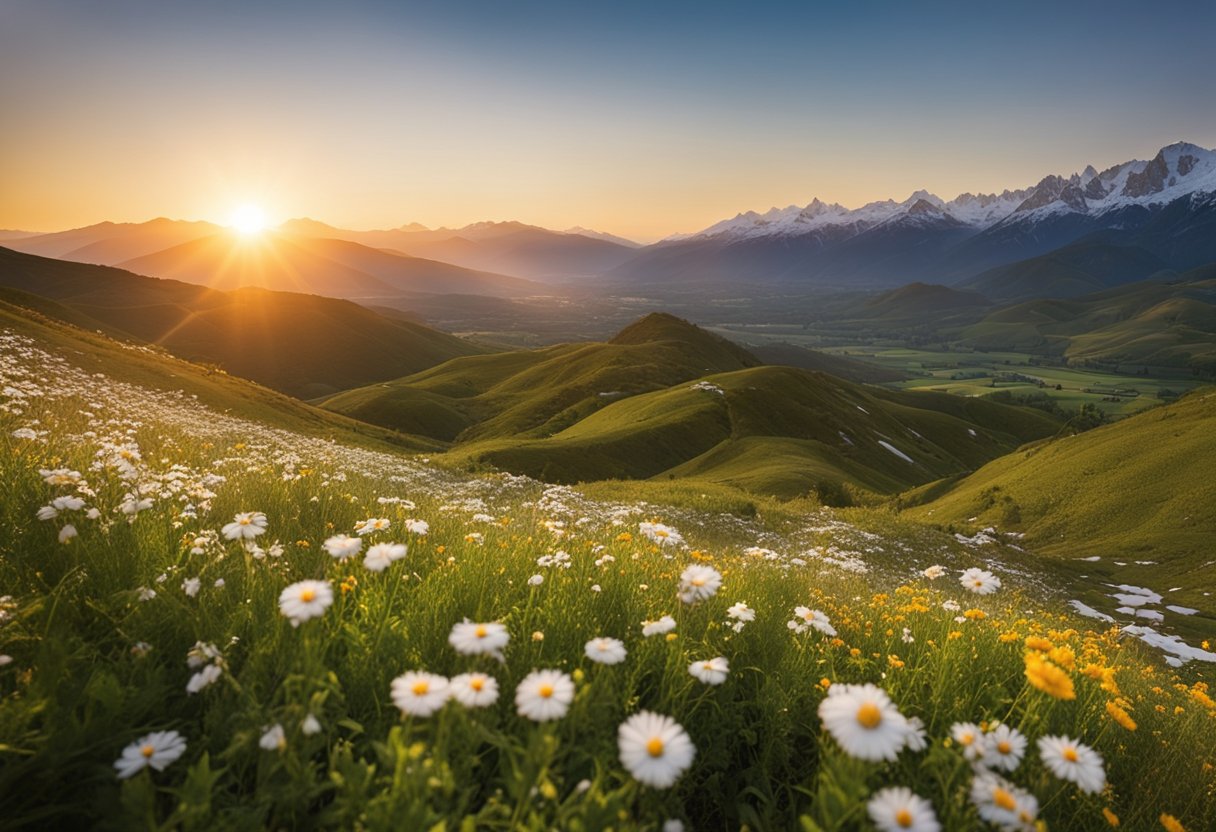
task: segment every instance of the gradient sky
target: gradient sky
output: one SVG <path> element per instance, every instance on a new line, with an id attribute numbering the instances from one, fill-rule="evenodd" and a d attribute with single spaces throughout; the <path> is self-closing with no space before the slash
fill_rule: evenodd
<path id="1" fill-rule="evenodd" d="M 0 228 L 51 230 L 108 220 L 140 221 L 157 216 L 224 221 L 241 202 L 259 203 L 274 221 L 301 215 L 352 228 L 388 227 L 415 221 L 434 226 L 511 218 L 555 228 L 583 225 L 647 240 L 703 227 L 740 211 L 823 199 L 851 206 L 927 188 L 944 197 L 1030 185 L 1042 176 L 1149 156 L 1176 139 L 1216 147 L 1216 75 L 1212 57 L 1216 2 L 940 3 L 577 3 L 233 2 L 0 0 Z"/>

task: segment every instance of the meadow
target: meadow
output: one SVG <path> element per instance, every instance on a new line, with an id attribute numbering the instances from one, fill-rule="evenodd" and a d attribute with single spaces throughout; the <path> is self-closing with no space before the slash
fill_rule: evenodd
<path id="1" fill-rule="evenodd" d="M 1143 644 L 1068 613 L 1033 567 L 982 555 L 944 532 L 887 517 L 758 499 L 695 484 L 617 483 L 577 490 L 499 474 L 474 476 L 443 469 L 337 420 L 248 403 L 251 387 L 209 378 L 187 363 L 27 323 L 0 331 L 0 529 L 0 787 L 6 828 L 221 829 L 807 829 L 1210 829 L 1216 827 L 1216 711 L 1209 664 L 1169 668 Z"/>

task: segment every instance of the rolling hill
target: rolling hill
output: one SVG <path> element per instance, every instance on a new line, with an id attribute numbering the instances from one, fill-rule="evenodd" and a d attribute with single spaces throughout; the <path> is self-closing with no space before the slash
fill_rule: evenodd
<path id="1" fill-rule="evenodd" d="M 546 439 L 489 440 L 456 447 L 452 456 L 551 481 L 570 483 L 603 479 L 689 479 L 712 482 L 785 498 L 815 493 L 825 502 L 850 505 L 856 492 L 884 495 L 958 471 L 971 470 L 1027 441 L 1055 433 L 1059 422 L 1039 412 L 942 394 L 900 393 L 862 387 L 828 375 L 788 367 L 762 366 L 721 374 L 616 401 Z"/>
<path id="2" fill-rule="evenodd" d="M 1037 552 L 1071 560 L 1093 557 L 1077 566 L 1095 574 L 1110 574 L 1117 566 L 1134 569 L 1138 560 L 1143 579 L 1193 592 L 1199 584 L 1216 591 L 1216 562 L 1211 545 L 1216 538 L 1216 493 L 1211 480 L 1216 467 L 1216 444 L 1211 437 L 1216 420 L 1216 390 L 1204 387 L 1173 403 L 1076 436 L 1059 438 L 995 460 L 969 476 L 929 486 L 910 496 L 908 513 L 923 520 L 975 529 L 992 525 L 1003 531 L 1024 533 L 1022 543 Z"/>
<path id="3" fill-rule="evenodd" d="M 156 390 L 173 389 L 182 396 L 223 413 L 273 428 L 380 450 L 431 452 L 437 444 L 424 438 L 404 436 L 331 413 L 248 380 L 211 369 L 146 346 L 132 344 L 61 321 L 56 316 L 8 301 L 8 297 L 19 297 L 22 293 L 6 289 L 0 297 L 0 329 L 35 339 L 42 347 L 69 358 L 71 363 L 88 372 L 103 374 L 110 380 Z M 47 311 L 55 311 L 56 303 L 39 299 Z"/>
<path id="4" fill-rule="evenodd" d="M 486 270 L 541 281 L 563 281 L 595 276 L 628 260 L 635 254 L 636 244 L 599 233 L 577 229 L 561 232 L 516 222 L 479 222 L 457 229 L 428 229 L 415 225 L 394 229 L 371 231 L 353 231 L 335 228 L 313 220 L 289 220 L 282 227 L 285 232 L 300 236 L 342 239 L 373 247 L 454 264 L 472 269 Z"/>
<path id="5" fill-rule="evenodd" d="M 959 288 L 969 289 L 999 301 L 1012 301 L 1039 298 L 1070 298 L 1145 279 L 1169 267 L 1164 261 L 1146 250 L 1132 245 L 1118 245 L 1096 241 L 1082 241 L 1053 251 L 1047 254 L 990 269 L 958 284 Z"/>
<path id="6" fill-rule="evenodd" d="M 1037 299 L 995 310 L 976 323 L 961 330 L 959 345 L 974 349 L 1021 351 L 1062 358 L 1072 365 L 1101 367 L 1136 372 L 1143 368 L 1168 369 L 1216 378 L 1216 265 L 1189 271 L 1168 282 L 1146 281 L 1070 299 Z"/>
<path id="7" fill-rule="evenodd" d="M 832 376 L 790 367 L 766 366 L 744 349 L 667 314 L 651 314 L 632 324 L 607 343 L 578 344 L 458 359 L 411 377 L 340 393 L 321 402 L 323 407 L 379 425 L 452 443 L 448 458 L 463 464 L 487 465 L 556 482 L 674 477 L 716 482 L 789 498 L 819 488 L 824 499 L 847 502 L 849 488 L 884 494 L 981 465 L 997 454 L 1056 431 L 1060 422 L 1037 411 L 936 394 L 900 393 L 866 388 Z"/>
<path id="8" fill-rule="evenodd" d="M 663 388 L 707 374 L 756 366 L 761 362 L 742 348 L 669 315 L 656 313 L 639 320 L 605 343 L 564 344 L 541 349 L 462 358 L 406 378 L 341 393 L 323 401 L 321 406 L 349 416 L 408 433 L 459 442 L 493 438 L 540 437 L 554 434 L 618 398 Z"/>
<path id="9" fill-rule="evenodd" d="M 270 232 L 248 237 L 224 231 L 120 263 L 120 267 L 137 273 L 225 289 L 252 287 L 351 298 L 385 298 L 410 293 L 460 293 L 504 296 L 532 294 L 540 290 L 540 286 L 518 278 L 467 269 L 445 263 L 381 251 L 347 241 L 309 238 Z"/>
<path id="10" fill-rule="evenodd" d="M 480 353 L 482 349 L 456 337 L 403 320 L 387 318 L 348 301 L 309 295 L 251 289 L 227 292 L 175 281 L 144 277 L 115 268 L 67 262 L 0 249 L 0 286 L 48 299 L 73 314 L 63 319 L 86 327 L 93 320 L 110 334 L 120 334 L 163 348 L 183 358 L 214 363 L 231 373 L 301 397 L 313 397 L 430 367 L 455 357 Z M 44 314 L 55 316 L 52 306 L 31 304 Z M 10 301 L 20 303 L 18 295 L 9 295 Z"/>

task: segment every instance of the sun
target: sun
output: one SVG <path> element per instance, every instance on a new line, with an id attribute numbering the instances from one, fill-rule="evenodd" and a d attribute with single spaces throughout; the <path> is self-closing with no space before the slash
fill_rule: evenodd
<path id="1" fill-rule="evenodd" d="M 234 230 L 244 235 L 253 235 L 262 232 L 268 225 L 264 211 L 259 206 L 252 204 L 243 204 L 235 209 L 230 216 L 228 224 Z"/>

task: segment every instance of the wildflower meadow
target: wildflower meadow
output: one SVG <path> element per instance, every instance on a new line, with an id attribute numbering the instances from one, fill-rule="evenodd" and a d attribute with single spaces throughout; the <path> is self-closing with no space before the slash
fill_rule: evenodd
<path id="1" fill-rule="evenodd" d="M 0 789 L 5 829 L 715 830 L 1214 829 L 1216 821 L 1216 708 L 1201 667 L 1168 667 L 1142 643 L 1068 612 L 1022 568 L 980 559 L 948 535 L 925 528 L 906 536 L 875 509 L 871 528 L 825 509 L 785 510 L 764 503 L 750 516 L 665 502 L 653 487 L 631 501 L 511 476 L 446 471 L 420 457 L 297 433 L 230 416 L 177 390 L 169 376 L 158 389 L 82 370 L 70 356 L 26 334 L 0 333 L 0 529 Z"/>

